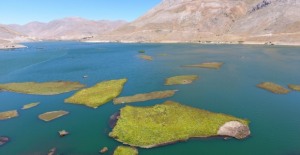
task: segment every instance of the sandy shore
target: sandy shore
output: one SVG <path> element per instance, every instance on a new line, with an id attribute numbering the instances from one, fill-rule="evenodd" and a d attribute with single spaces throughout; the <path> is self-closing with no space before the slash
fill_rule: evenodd
<path id="1" fill-rule="evenodd" d="M 15 49 L 23 48 L 27 48 L 27 46 L 19 44 L 16 44 L 10 43 L 8 44 L 0 44 L 0 50 Z"/>

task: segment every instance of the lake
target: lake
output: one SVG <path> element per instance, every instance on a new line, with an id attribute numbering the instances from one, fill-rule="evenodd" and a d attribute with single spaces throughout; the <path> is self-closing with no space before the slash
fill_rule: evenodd
<path id="1" fill-rule="evenodd" d="M 27 82 L 31 81 L 42 82 L 63 80 L 68 81 L 77 81 L 90 86 L 105 80 L 129 78 L 120 96 L 124 96 L 161 90 L 178 89 L 179 91 L 171 98 L 129 104 L 135 106 L 148 106 L 162 103 L 167 100 L 172 100 L 187 105 L 215 112 L 225 113 L 250 120 L 251 136 L 244 140 L 223 140 L 222 138 L 192 139 L 188 141 L 151 149 L 139 149 L 139 155 L 163 155 L 170 154 L 175 155 L 190 154 L 219 155 L 217 154 L 246 155 L 300 155 L 300 92 L 293 91 L 286 95 L 278 95 L 255 87 L 258 83 L 270 81 L 286 87 L 290 84 L 300 84 L 300 47 L 251 45 L 211 45 L 189 44 L 131 44 L 109 43 L 51 42 L 41 42 L 39 43 L 25 43 L 28 48 L 8 51 L 0 51 L 0 83 L 19 82 Z M 0 111 L 4 111 L 18 109 L 19 117 L 0 122 L 0 135 L 10 137 L 11 141 L 0 148 L 0 155 L 18 155 L 47 154 L 48 150 L 54 147 L 63 155 L 97 155 L 101 147 L 108 146 L 110 155 L 120 143 L 109 137 L 108 134 L 111 130 L 108 123 L 110 116 L 125 105 L 114 105 L 110 102 L 96 109 L 89 108 L 84 106 L 64 103 L 64 99 L 70 97 L 74 92 L 50 96 L 30 95 L 7 92 L 0 92 Z M 189 85 L 164 86 L 164 82 L 167 77 L 186 74 L 194 74 L 200 76 L 200 79 Z M 44 122 L 38 119 L 38 115 L 52 110 L 66 110 L 71 114 L 50 122 Z M 223 68 L 216 70 L 197 68 L 184 68 L 179 66 L 204 62 L 217 61 L 224 62 Z M 139 58 L 138 50 L 145 50 L 147 55 L 153 56 L 153 61 L 147 61 Z M 38 106 L 28 110 L 21 110 L 22 106 L 32 102 L 42 102 Z M 56 132 L 63 129 L 69 131 L 70 135 L 60 138 Z M 82 77 L 88 74 L 88 78 Z"/>

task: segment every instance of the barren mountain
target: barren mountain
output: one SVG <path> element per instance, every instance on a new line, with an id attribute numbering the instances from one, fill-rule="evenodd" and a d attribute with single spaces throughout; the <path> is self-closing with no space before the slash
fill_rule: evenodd
<path id="1" fill-rule="evenodd" d="M 160 4 L 141 17 L 131 23 L 129 23 L 106 35 L 102 35 L 90 40 L 93 41 L 108 41 L 141 42 L 226 42 L 251 41 L 263 43 L 271 41 L 281 43 L 300 43 L 300 15 L 298 9 L 300 6 L 299 0 L 163 0 Z"/>
<path id="2" fill-rule="evenodd" d="M 0 25 L 0 49 L 7 48 L 13 48 L 24 47 L 15 43 L 21 41 L 26 41 L 28 40 L 27 36 L 23 34 L 13 30 L 3 25 Z"/>
<path id="3" fill-rule="evenodd" d="M 25 25 L 10 25 L 10 29 L 11 28 L 18 31 L 28 35 L 28 36 L 43 40 L 76 40 L 89 37 L 94 37 L 92 36 L 104 34 L 110 32 L 115 29 L 125 24 L 127 22 L 123 21 L 110 21 L 104 20 L 96 21 L 88 20 L 81 18 L 73 17 L 71 18 L 66 18 L 58 20 L 55 20 L 48 23 L 34 22 L 29 23 Z"/>

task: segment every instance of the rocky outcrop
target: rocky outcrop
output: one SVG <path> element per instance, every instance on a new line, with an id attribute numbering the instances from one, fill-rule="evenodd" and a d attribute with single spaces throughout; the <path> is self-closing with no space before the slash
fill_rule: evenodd
<path id="1" fill-rule="evenodd" d="M 220 136 L 226 136 L 233 137 L 237 139 L 243 139 L 249 136 L 250 135 L 250 131 L 249 127 L 237 121 L 231 121 L 226 123 L 220 127 L 217 134 Z"/>

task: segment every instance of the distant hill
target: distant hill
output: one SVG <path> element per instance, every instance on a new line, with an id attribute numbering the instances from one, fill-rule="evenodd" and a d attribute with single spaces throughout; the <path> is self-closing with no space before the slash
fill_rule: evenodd
<path id="1" fill-rule="evenodd" d="M 99 36 L 90 40 L 92 41 L 105 41 L 144 42 L 257 42 L 261 43 L 268 42 L 273 42 L 287 44 L 300 44 L 300 15 L 299 11 L 300 5 L 300 0 L 163 0 L 160 4 L 136 20 L 123 26 L 108 34 Z"/>

